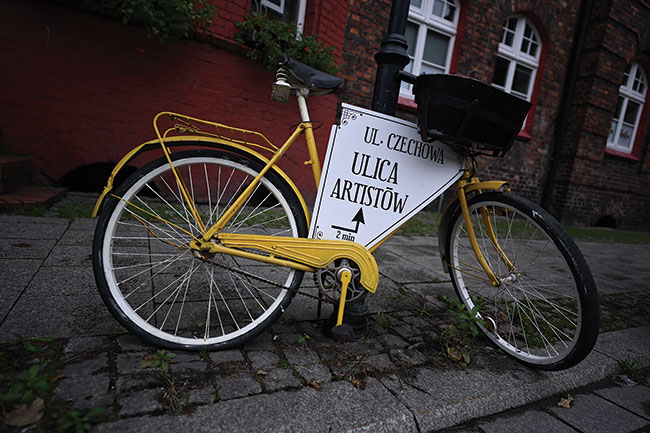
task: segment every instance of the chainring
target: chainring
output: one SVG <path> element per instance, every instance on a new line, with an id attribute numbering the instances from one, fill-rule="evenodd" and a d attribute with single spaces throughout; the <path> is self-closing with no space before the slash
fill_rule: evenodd
<path id="1" fill-rule="evenodd" d="M 360 283 L 360 271 L 358 266 L 353 262 L 347 259 L 337 259 L 324 268 L 316 270 L 313 274 L 314 281 L 320 291 L 325 297 L 334 302 L 338 302 L 341 292 L 341 284 L 338 278 L 339 271 L 345 268 L 349 269 L 352 273 L 352 277 L 347 290 L 346 302 L 351 302 L 357 300 L 365 294 L 366 290 Z"/>

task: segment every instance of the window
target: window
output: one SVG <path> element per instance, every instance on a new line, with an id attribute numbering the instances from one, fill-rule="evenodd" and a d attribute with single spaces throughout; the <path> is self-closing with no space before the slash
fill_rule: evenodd
<path id="1" fill-rule="evenodd" d="M 500 89 L 526 100 L 531 101 L 541 50 L 541 39 L 538 32 L 528 19 L 522 16 L 512 16 L 503 23 L 501 39 L 498 48 L 498 54 L 492 84 Z"/>
<path id="2" fill-rule="evenodd" d="M 624 74 L 624 80 L 619 89 L 619 93 L 618 102 L 612 123 L 607 143 L 607 148 L 628 154 L 632 153 L 634 146 L 635 139 L 640 123 L 641 115 L 647 91 L 647 79 L 644 71 L 640 64 L 636 63 L 631 63 L 627 68 Z"/>
<path id="3" fill-rule="evenodd" d="M 449 71 L 458 22 L 460 7 L 456 0 L 411 0 L 408 22 L 406 28 L 405 36 L 408 44 L 408 53 L 410 61 L 405 70 L 416 75 L 425 74 L 448 73 Z M 411 85 L 407 83 L 402 83 L 401 92 L 403 97 L 412 98 Z"/>
<path id="4" fill-rule="evenodd" d="M 252 10 L 264 12 L 285 22 L 295 22 L 299 32 L 302 33 L 304 28 L 304 23 L 306 8 L 306 0 L 253 0 L 252 6 Z"/>

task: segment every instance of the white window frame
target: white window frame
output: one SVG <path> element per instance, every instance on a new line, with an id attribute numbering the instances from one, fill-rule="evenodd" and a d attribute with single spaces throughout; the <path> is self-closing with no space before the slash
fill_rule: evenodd
<path id="1" fill-rule="evenodd" d="M 412 24 L 418 25 L 414 54 L 413 58 L 409 55 L 412 65 L 411 74 L 420 75 L 422 70 L 424 50 L 428 31 L 433 31 L 449 38 L 444 68 L 444 73 L 449 73 L 456 38 L 461 6 L 459 0 L 445 0 L 454 4 L 455 8 L 453 22 L 433 14 L 433 7 L 436 0 L 421 0 L 421 7 L 410 6 L 408 17 L 408 21 Z M 412 84 L 402 83 L 400 90 L 400 96 L 411 100 L 415 98 L 412 93 Z"/>
<path id="2" fill-rule="evenodd" d="M 285 12 L 285 0 L 260 0 L 260 10 L 265 8 L 273 11 L 283 16 Z M 296 25 L 299 34 L 302 34 L 304 31 L 304 25 L 306 10 L 306 6 L 307 0 L 297 0 L 298 4 L 298 8 Z"/>
<path id="3" fill-rule="evenodd" d="M 498 49 L 498 56 L 509 61 L 508 69 L 504 86 L 491 83 L 496 87 L 530 102 L 533 94 L 542 48 L 542 40 L 538 31 L 531 21 L 524 16 L 520 15 L 510 15 L 504 22 L 502 26 L 502 39 L 499 44 Z M 514 76 L 517 65 L 521 65 L 532 70 L 526 95 L 513 91 Z M 534 57 L 520 49 L 524 40 L 526 24 L 530 27 L 538 45 Z M 504 29 L 506 24 L 511 19 L 517 19 L 512 46 L 505 44 L 503 39 L 505 35 Z"/>
<path id="4" fill-rule="evenodd" d="M 646 100 L 648 85 L 648 78 L 642 66 L 636 62 L 632 62 L 629 66 L 629 72 L 626 71 L 626 77 L 625 81 L 619 88 L 619 92 L 618 96 L 622 101 L 619 110 L 614 116 L 612 123 L 612 127 L 616 124 L 615 128 L 610 128 L 610 134 L 608 137 L 607 148 L 628 154 L 632 154 L 641 118 Z M 622 114 L 626 113 L 627 108 L 630 101 L 637 103 L 639 106 L 634 123 L 631 136 L 629 141 L 629 145 L 620 144 L 619 141 L 624 123 Z M 638 73 L 644 86 L 641 92 L 634 89 L 634 85 Z"/>

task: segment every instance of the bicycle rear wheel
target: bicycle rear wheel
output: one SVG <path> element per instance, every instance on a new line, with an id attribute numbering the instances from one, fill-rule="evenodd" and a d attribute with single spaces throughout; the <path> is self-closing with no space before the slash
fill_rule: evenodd
<path id="1" fill-rule="evenodd" d="M 166 159 L 161 158 L 141 168 L 128 178 L 107 201 L 98 222 L 93 245 L 93 262 L 96 281 L 103 300 L 116 319 L 131 332 L 156 345 L 169 348 L 198 349 L 221 349 L 241 344 L 260 334 L 287 308 L 303 277 L 303 272 L 266 263 L 220 254 L 198 253 L 189 248 L 190 240 L 200 236 L 199 225 L 184 202 L 179 186 Z M 173 154 L 172 160 L 206 227 L 210 227 L 260 172 L 261 164 L 239 154 L 218 150 L 193 150 Z M 262 178 L 254 193 L 223 232 L 298 237 L 307 236 L 306 218 L 299 200 L 281 177 L 271 172 Z"/>
<path id="2" fill-rule="evenodd" d="M 459 207 L 451 217 L 446 246 L 449 273 L 458 295 L 469 311 L 476 309 L 477 317 L 487 323 L 478 325 L 494 344 L 527 365 L 540 369 L 555 370 L 567 368 L 580 362 L 592 349 L 597 337 L 599 322 L 598 292 L 587 264 L 575 243 L 551 215 L 535 204 L 515 195 L 497 192 L 476 195 L 468 203 L 472 223 L 481 252 L 499 280 L 499 285 L 495 287 L 491 285 L 473 252 L 462 213 Z M 493 230 L 495 243 L 490 235 L 490 225 Z"/>

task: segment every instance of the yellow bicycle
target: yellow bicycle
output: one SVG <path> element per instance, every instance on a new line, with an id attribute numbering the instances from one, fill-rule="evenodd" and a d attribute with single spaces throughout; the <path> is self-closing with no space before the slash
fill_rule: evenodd
<path id="1" fill-rule="evenodd" d="M 304 272 L 312 272 L 321 292 L 337 306 L 337 329 L 347 331 L 342 321 L 346 302 L 355 302 L 378 287 L 378 268 L 372 253 L 382 242 L 369 249 L 352 241 L 308 238 L 310 212 L 298 188 L 276 164 L 301 134 L 305 135 L 313 176 L 317 186 L 321 178 L 321 167 L 306 103 L 307 97 L 333 92 L 342 81 L 286 57 L 279 65 L 274 86 L 274 100 L 285 101 L 295 95 L 302 120 L 282 146 L 275 146 L 260 133 L 168 112 L 159 113 L 154 120 L 156 138 L 133 149 L 117 165 L 95 207 L 94 215 L 99 217 L 93 244 L 93 266 L 99 291 L 110 312 L 127 330 L 156 345 L 177 349 L 223 349 L 243 344 L 261 333 L 276 320 L 299 291 Z M 428 90 L 420 95 L 423 140 L 439 139 L 453 146 L 465 160 L 462 176 L 455 184 L 456 196 L 442 216 L 438 240 L 443 263 L 461 300 L 490 340 L 523 363 L 543 369 L 562 369 L 576 364 L 590 352 L 596 340 L 599 323 L 598 297 L 592 275 L 578 248 L 553 217 L 532 202 L 511 194 L 505 181 L 478 181 L 475 158 L 480 153 L 504 154 L 513 138 L 499 135 L 490 119 L 489 107 L 478 128 L 496 138 L 491 144 L 469 134 L 447 133 L 435 122 L 455 123 L 439 111 L 477 113 L 481 108 L 471 96 L 466 107 L 460 107 L 453 99 Z M 161 150 L 164 156 L 144 165 L 113 190 L 114 176 L 136 156 L 153 149 Z M 418 78 L 416 89 L 431 88 L 432 75 Z M 468 114 L 457 119 L 456 129 L 468 131 Z M 159 127 L 166 120 L 172 121 L 166 129 Z"/>

